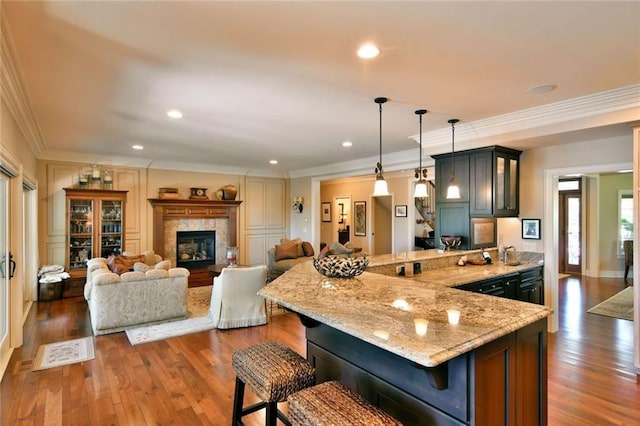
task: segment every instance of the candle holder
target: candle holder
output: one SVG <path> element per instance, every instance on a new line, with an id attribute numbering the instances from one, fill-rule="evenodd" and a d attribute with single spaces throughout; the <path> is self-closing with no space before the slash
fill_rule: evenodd
<path id="1" fill-rule="evenodd" d="M 226 258 L 229 265 L 228 266 L 232 267 L 237 266 L 238 248 L 238 247 L 233 246 L 235 247 L 227 247 L 226 252 Z"/>

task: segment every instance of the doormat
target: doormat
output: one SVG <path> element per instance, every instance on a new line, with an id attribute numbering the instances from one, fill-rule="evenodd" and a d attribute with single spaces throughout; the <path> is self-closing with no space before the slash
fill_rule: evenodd
<path id="1" fill-rule="evenodd" d="M 593 307 L 586 312 L 601 315 L 633 321 L 633 287 L 628 287 L 610 298 Z"/>
<path id="2" fill-rule="evenodd" d="M 40 346 L 33 364 L 33 371 L 41 370 L 80 362 L 95 359 L 93 337 L 88 337 L 53 343 Z"/>

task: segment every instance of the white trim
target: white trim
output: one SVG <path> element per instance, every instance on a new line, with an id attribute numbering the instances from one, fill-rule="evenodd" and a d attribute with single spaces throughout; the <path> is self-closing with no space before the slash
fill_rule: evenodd
<path id="1" fill-rule="evenodd" d="M 20 163 L 18 159 L 3 145 L 5 144 L 0 143 L 0 171 L 6 175 L 11 178 L 17 177 L 20 173 Z"/>

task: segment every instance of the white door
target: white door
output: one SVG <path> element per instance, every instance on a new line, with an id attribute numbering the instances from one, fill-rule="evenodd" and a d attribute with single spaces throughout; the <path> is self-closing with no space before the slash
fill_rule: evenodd
<path id="1" fill-rule="evenodd" d="M 9 255 L 9 243 L 8 239 L 9 231 L 9 218 L 8 211 L 9 189 L 9 180 L 0 172 L 0 379 L 8 361 L 10 354 L 9 321 L 10 316 L 9 295 L 9 275 L 11 271 L 11 263 Z"/>

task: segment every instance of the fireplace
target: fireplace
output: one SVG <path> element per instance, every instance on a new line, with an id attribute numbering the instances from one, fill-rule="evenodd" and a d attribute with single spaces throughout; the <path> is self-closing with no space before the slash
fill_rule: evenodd
<path id="1" fill-rule="evenodd" d="M 176 231 L 176 266 L 190 269 L 203 268 L 216 263 L 216 230 L 209 230 L 205 231 Z"/>

